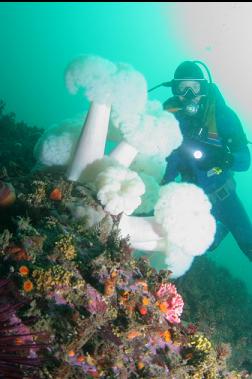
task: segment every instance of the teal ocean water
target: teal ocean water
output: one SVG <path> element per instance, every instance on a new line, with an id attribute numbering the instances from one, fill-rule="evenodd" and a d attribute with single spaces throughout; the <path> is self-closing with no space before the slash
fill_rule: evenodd
<path id="1" fill-rule="evenodd" d="M 72 60 L 83 54 L 95 55 L 114 62 L 121 62 L 130 64 L 145 77 L 148 88 L 171 80 L 177 66 L 184 60 L 201 60 L 208 66 L 213 80 L 219 87 L 228 105 L 236 112 L 240 119 L 248 140 L 252 141 L 252 114 L 251 109 L 252 87 L 251 65 L 252 45 L 249 40 L 252 32 L 248 15 L 252 12 L 251 3 L 219 3 L 137 2 L 89 2 L 13 3 L 1 2 L 0 7 L 0 100 L 5 101 L 5 112 L 15 112 L 17 122 L 23 122 L 31 127 L 45 129 L 66 119 L 75 117 L 88 109 L 88 103 L 81 93 L 73 97 L 67 90 L 64 79 L 65 70 Z M 216 250 L 204 254 L 220 268 L 225 268 L 230 276 L 241 281 L 252 296 L 252 264 L 240 249 L 230 233 Z M 247 171 L 235 173 L 238 194 L 251 220 L 252 218 L 252 166 Z M 157 100 L 162 103 L 171 96 L 171 88 L 161 87 L 148 94 L 151 100 Z M 158 269 L 165 269 L 164 256 L 150 253 L 151 263 Z M 105 152 L 110 152 L 115 145 L 114 141 L 108 141 Z M 235 221 L 239 224 L 239 218 Z"/>

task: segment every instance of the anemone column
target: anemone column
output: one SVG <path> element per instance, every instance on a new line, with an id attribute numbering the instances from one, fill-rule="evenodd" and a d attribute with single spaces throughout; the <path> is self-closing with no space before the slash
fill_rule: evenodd
<path id="1" fill-rule="evenodd" d="M 166 239 L 165 233 L 161 225 L 156 222 L 154 217 L 146 217 L 128 216 L 123 214 L 120 221 L 119 226 L 121 233 L 122 237 L 130 236 L 130 242 L 133 248 L 142 250 L 147 251 L 162 251 L 165 249 L 165 245 Z"/>
<path id="2" fill-rule="evenodd" d="M 125 141 L 123 141 L 111 152 L 110 157 L 111 157 L 117 160 L 118 162 L 126 167 L 129 167 L 138 153 L 137 149 L 136 149 L 131 145 Z"/>
<path id="3" fill-rule="evenodd" d="M 94 102 L 90 104 L 90 108 L 84 123 L 81 133 L 74 156 L 67 173 L 67 178 L 73 181 L 77 181 L 81 173 L 86 166 L 94 161 L 103 157 L 104 153 L 108 129 L 111 106 L 104 104 L 99 104 Z"/>

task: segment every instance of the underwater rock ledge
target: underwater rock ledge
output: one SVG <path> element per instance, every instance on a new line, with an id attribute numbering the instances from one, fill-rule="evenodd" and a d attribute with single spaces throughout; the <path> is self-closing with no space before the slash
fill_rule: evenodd
<path id="1" fill-rule="evenodd" d="M 39 378 L 89 378 L 93 377 L 108 378 L 173 378 L 243 378 L 245 373 L 229 373 L 226 363 L 229 354 L 224 354 L 216 349 L 207 337 L 198 331 L 196 327 L 183 319 L 183 300 L 170 278 L 170 272 L 163 270 L 159 272 L 152 268 L 146 258 L 134 259 L 128 240 L 120 238 L 120 231 L 118 227 L 120 216 L 112 216 L 103 210 L 91 189 L 86 186 L 68 181 L 59 173 L 43 171 L 13 179 L 17 198 L 15 203 L 4 211 L 9 228 L 1 228 L 1 277 L 11 279 L 19 289 L 20 293 L 29 298 L 30 304 L 19 314 L 20 319 L 30 317 L 37 321 L 30 327 L 33 333 L 44 331 L 49 337 L 46 358 L 40 368 Z"/>
<path id="2" fill-rule="evenodd" d="M 170 277 L 169 271 L 153 269 L 146 258 L 134 259 L 128 239 L 120 237 L 119 222 L 120 216 L 113 216 L 104 210 L 90 187 L 65 180 L 62 170 L 56 169 L 31 173 L 32 162 L 27 162 L 25 150 L 16 155 L 11 151 L 15 148 L 15 136 L 19 131 L 13 117 L 1 116 L 0 124 L 4 121 L 12 131 L 12 140 L 2 138 L 2 146 L 10 144 L 1 167 L 1 180 L 12 183 L 17 199 L 8 206 L 0 209 L 0 242 L 1 278 L 12 280 L 22 296 L 29 300 L 18 312 L 17 316 L 22 322 L 33 320 L 29 328 L 29 334 L 43 333 L 47 338 L 45 351 L 36 376 L 42 378 L 150 378 L 249 378 L 248 372 L 229 371 L 227 363 L 231 350 L 224 344 L 216 346 L 189 321 L 190 315 L 184 319 L 182 314 L 184 302 Z M 31 155 L 33 144 L 40 134 L 23 125 L 24 136 L 33 135 L 27 149 Z M 20 378 L 28 378 L 28 373 L 23 371 Z M 9 165 L 10 156 L 15 157 L 14 164 Z"/>

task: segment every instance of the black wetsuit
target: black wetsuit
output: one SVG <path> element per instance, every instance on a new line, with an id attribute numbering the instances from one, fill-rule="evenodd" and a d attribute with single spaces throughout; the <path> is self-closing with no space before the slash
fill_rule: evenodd
<path id="1" fill-rule="evenodd" d="M 179 123 L 182 134 L 184 139 L 182 145 L 171 154 L 167 159 L 167 167 L 163 180 L 163 184 L 173 181 L 180 173 L 182 181 L 191 182 L 202 188 L 208 196 L 213 205 L 212 212 L 217 222 L 217 229 L 214 242 L 209 250 L 215 249 L 224 238 L 228 232 L 231 232 L 240 248 L 252 262 L 252 225 L 246 212 L 235 190 L 235 183 L 233 176 L 233 171 L 247 171 L 250 166 L 250 153 L 247 144 L 247 140 L 240 121 L 235 112 L 226 105 L 224 100 L 219 91 L 216 91 L 216 97 L 215 120 L 217 132 L 213 137 L 203 126 L 201 120 L 201 113 L 199 112 L 194 116 L 188 116 L 181 109 L 174 113 Z M 206 157 L 205 160 L 195 159 L 193 152 L 198 149 L 202 150 Z M 173 97 L 164 104 L 164 108 L 169 111 L 169 105 L 172 109 Z M 221 167 L 220 172 L 212 169 L 217 166 Z M 225 159 L 226 156 L 232 157 L 232 159 Z"/>

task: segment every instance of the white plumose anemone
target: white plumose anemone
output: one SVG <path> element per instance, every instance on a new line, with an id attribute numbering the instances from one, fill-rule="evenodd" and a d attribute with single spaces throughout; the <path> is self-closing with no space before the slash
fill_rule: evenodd
<path id="1" fill-rule="evenodd" d="M 144 184 L 142 180 L 138 175 L 138 174 L 122 166 L 121 167 L 109 167 L 103 172 L 98 175 L 96 180 L 95 185 L 97 189 L 97 197 L 105 207 L 105 209 L 113 215 L 117 215 L 122 212 L 129 215 L 141 204 L 141 195 L 145 192 L 145 188 Z"/>

